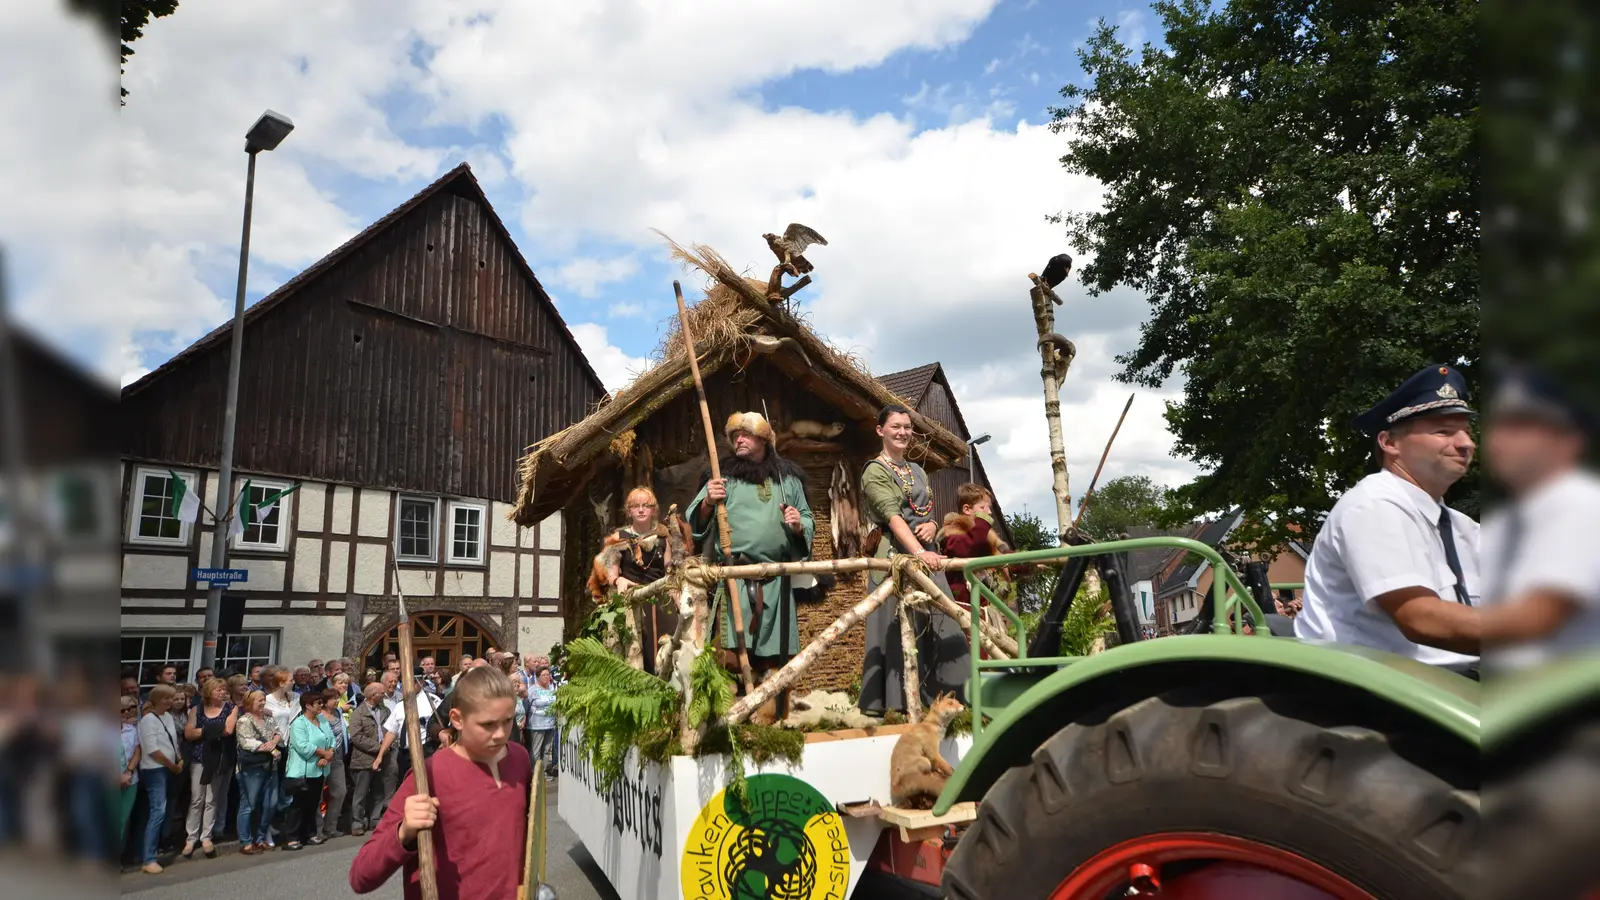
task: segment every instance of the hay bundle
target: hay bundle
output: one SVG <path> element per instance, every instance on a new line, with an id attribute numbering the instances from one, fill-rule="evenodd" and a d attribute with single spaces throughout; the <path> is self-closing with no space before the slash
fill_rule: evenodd
<path id="1" fill-rule="evenodd" d="M 630 428 L 615 437 L 610 443 L 609 448 L 612 455 L 625 464 L 632 460 L 634 446 L 637 436 L 635 430 Z"/>

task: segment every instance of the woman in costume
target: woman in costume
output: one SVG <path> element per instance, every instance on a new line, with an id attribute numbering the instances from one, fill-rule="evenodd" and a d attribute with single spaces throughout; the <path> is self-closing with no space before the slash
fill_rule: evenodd
<path id="1" fill-rule="evenodd" d="M 631 491 L 626 498 L 626 513 L 630 524 L 607 535 L 595 560 L 589 586 L 597 603 L 604 603 L 607 594 L 649 584 L 665 576 L 667 569 L 692 551 L 687 534 L 675 514 L 667 524 L 658 521 L 659 503 L 650 488 L 640 487 Z M 637 629 L 646 671 L 654 674 L 657 645 L 662 634 L 670 634 L 676 626 L 677 615 L 649 600 L 634 609 Z"/>
<path id="2" fill-rule="evenodd" d="M 909 409 L 893 404 L 879 412 L 877 432 L 881 440 L 881 452 L 865 466 L 860 480 L 863 511 L 873 528 L 866 543 L 876 543 L 875 557 L 883 559 L 894 553 L 911 554 L 933 568 L 945 559 L 935 550 L 936 523 L 933 491 L 924 469 L 906 457 L 914 433 Z M 881 716 L 888 710 L 906 710 L 898 597 L 892 597 L 868 615 L 859 707 L 867 715 Z M 963 688 L 970 669 L 970 648 L 961 626 L 942 613 L 911 612 L 913 632 L 917 635 L 917 656 L 920 691 L 924 708 L 942 692 L 952 692 L 965 703 Z M 875 589 L 888 575 L 877 572 L 869 573 L 868 590 Z"/>

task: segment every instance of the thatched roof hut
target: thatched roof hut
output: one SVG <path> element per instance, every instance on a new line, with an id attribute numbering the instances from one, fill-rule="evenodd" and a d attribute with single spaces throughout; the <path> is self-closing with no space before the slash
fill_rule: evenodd
<path id="1" fill-rule="evenodd" d="M 766 283 L 743 277 L 708 247 L 675 248 L 678 255 L 714 279 L 704 298 L 689 307 L 689 319 L 713 423 L 718 430 L 732 412 L 765 409 L 779 437 L 780 451 L 807 471 L 809 501 L 817 521 L 813 558 L 832 558 L 829 486 L 840 464 L 853 480 L 878 449 L 876 415 L 884 404 L 905 403 L 850 356 L 831 345 L 791 313 L 766 301 Z M 604 529 L 618 526 L 625 491 L 643 483 L 653 486 L 664 508 L 674 502 L 682 509 L 695 494 L 706 463 L 706 442 L 686 352 L 675 325 L 658 348 L 656 363 L 625 388 L 607 397 L 588 417 L 530 447 L 520 465 L 521 488 L 511 518 L 526 527 L 562 510 L 567 534 L 562 582 L 569 634 L 589 611 L 582 585 Z M 966 442 L 938 423 L 913 411 L 918 436 L 909 455 L 933 472 L 966 456 Z M 842 642 L 814 670 L 807 686 L 843 688 L 858 674 L 861 649 L 859 633 Z M 802 643 L 862 596 L 860 583 L 842 581 L 823 603 L 801 609 Z M 720 432 L 715 437 L 728 453 Z"/>

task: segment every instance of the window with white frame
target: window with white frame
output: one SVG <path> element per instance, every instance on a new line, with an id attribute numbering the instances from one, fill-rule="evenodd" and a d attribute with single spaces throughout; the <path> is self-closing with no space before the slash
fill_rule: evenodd
<path id="1" fill-rule="evenodd" d="M 234 539 L 234 546 L 241 549 L 282 551 L 287 548 L 290 517 L 289 505 L 295 495 L 290 494 L 279 499 L 263 515 L 258 508 L 259 504 L 291 487 L 288 483 L 257 480 L 253 478 L 249 480 L 248 496 L 243 498 L 245 502 L 235 513 L 240 514 L 247 504 L 251 512 L 250 518 L 243 532 Z"/>
<path id="2" fill-rule="evenodd" d="M 448 563 L 481 564 L 484 560 L 484 534 L 487 509 L 485 504 L 462 502 L 451 502 L 449 506 L 450 535 L 448 551 Z"/>
<path id="3" fill-rule="evenodd" d="M 176 667 L 178 683 L 183 683 L 191 676 L 199 643 L 197 635 L 191 634 L 124 634 L 121 639 L 121 663 L 124 670 L 131 670 L 143 691 L 156 684 L 163 669 L 168 666 Z"/>
<path id="4" fill-rule="evenodd" d="M 435 542 L 437 531 L 438 501 L 430 498 L 400 497 L 398 501 L 396 531 L 396 558 L 403 561 L 434 561 L 437 557 Z"/>
<path id="5" fill-rule="evenodd" d="M 104 473 L 91 468 L 72 468 L 56 472 L 51 481 L 51 493 L 48 499 L 49 516 L 58 536 L 68 542 L 85 541 L 110 538 L 115 519 L 114 512 L 108 511 L 109 497 Z"/>
<path id="6" fill-rule="evenodd" d="M 230 635 L 220 640 L 216 657 L 216 670 L 220 675 L 241 674 L 248 676 L 254 667 L 270 665 L 276 660 L 277 636 L 276 632 L 247 632 L 237 635 Z"/>
<path id="7" fill-rule="evenodd" d="M 130 504 L 129 541 L 136 543 L 186 545 L 189 539 L 191 523 L 182 522 L 179 517 L 177 482 L 167 470 L 141 468 L 136 471 Z M 177 473 L 184 483 L 186 492 L 198 492 L 198 478 L 192 473 Z"/>

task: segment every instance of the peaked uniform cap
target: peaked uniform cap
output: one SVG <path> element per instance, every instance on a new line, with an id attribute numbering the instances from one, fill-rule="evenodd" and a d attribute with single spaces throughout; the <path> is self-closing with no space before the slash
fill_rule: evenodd
<path id="1" fill-rule="evenodd" d="M 1566 385 L 1546 372 L 1528 367 L 1519 366 L 1504 373 L 1498 381 L 1488 407 L 1490 418 L 1513 418 L 1538 420 L 1560 427 L 1593 434 L 1599 424 L 1590 410 L 1575 398 Z"/>
<path id="2" fill-rule="evenodd" d="M 1468 403 L 1466 379 L 1456 367 L 1445 365 L 1431 365 L 1420 370 L 1407 379 L 1402 385 L 1374 406 L 1357 416 L 1352 423 L 1355 428 L 1369 436 L 1374 436 L 1408 419 L 1438 415 L 1477 415 Z"/>
<path id="3" fill-rule="evenodd" d="M 757 412 L 734 413 L 729 417 L 724 428 L 724 434 L 731 442 L 735 432 L 742 430 L 759 437 L 770 445 L 775 442 L 775 436 L 773 430 L 765 417 Z"/>

